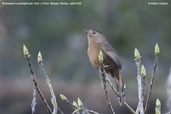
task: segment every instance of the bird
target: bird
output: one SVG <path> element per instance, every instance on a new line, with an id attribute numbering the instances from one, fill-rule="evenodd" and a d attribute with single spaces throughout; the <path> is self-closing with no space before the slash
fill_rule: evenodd
<path id="1" fill-rule="evenodd" d="M 101 65 L 98 58 L 100 50 L 103 54 L 103 59 L 104 69 L 108 76 L 110 76 L 114 78 L 115 80 L 116 87 L 118 99 L 120 104 L 122 104 L 123 101 L 125 96 L 125 90 L 124 92 L 125 86 L 125 85 L 122 77 L 120 73 L 122 66 L 121 62 L 116 52 L 112 46 L 109 43 L 106 38 L 103 34 L 103 33 L 97 30 L 92 29 L 88 30 L 83 30 L 86 32 L 87 32 L 88 43 L 88 47 L 87 51 L 90 62 L 95 69 L 99 70 Z"/>

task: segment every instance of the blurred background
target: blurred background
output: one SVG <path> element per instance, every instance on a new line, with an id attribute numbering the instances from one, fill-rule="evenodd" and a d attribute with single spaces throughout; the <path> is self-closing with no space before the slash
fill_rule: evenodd
<path id="1" fill-rule="evenodd" d="M 0 5 L 0 114 L 30 114 L 31 112 L 32 90 L 33 84 L 31 80 L 30 73 L 23 54 L 22 47 L 25 43 L 31 53 L 31 61 L 39 83 L 41 88 L 50 104 L 50 96 L 48 88 L 45 82 L 45 78 L 40 71 L 36 59 L 39 49 L 42 53 L 45 67 L 49 75 L 54 88 L 58 104 L 65 114 L 70 114 L 73 110 L 67 104 L 60 100 L 59 93 L 63 94 L 72 101 L 80 97 L 87 108 L 94 110 L 102 114 L 107 114 L 111 113 L 106 103 L 99 73 L 91 65 L 88 59 L 87 52 L 87 37 L 85 32 L 82 31 L 85 29 L 96 29 L 102 31 L 116 51 L 117 51 L 123 65 L 122 72 L 123 77 L 127 86 L 126 91 L 126 100 L 135 110 L 138 102 L 137 91 L 136 68 L 134 61 L 134 48 L 138 48 L 142 56 L 142 61 L 147 70 L 148 78 L 147 76 L 146 92 L 148 91 L 150 78 L 152 72 L 154 56 L 154 47 L 156 42 L 158 42 L 161 50 L 161 53 L 159 57 L 159 65 L 151 99 L 150 104 L 149 114 L 154 114 L 155 99 L 158 98 L 161 100 L 163 113 L 167 112 L 166 101 L 167 97 L 166 92 L 166 82 L 171 62 L 171 55 L 170 51 L 171 47 L 171 5 L 169 4 L 165 6 L 159 5 L 155 6 L 149 5 L 147 0 L 140 1 L 126 0 L 76 0 L 82 2 L 82 5 L 76 6 L 6 6 Z M 123 106 L 120 107 L 115 96 L 109 88 L 112 104 L 117 114 L 128 114 L 128 110 Z M 36 114 L 47 114 L 46 110 L 38 96 L 38 104 L 36 107 Z M 40 2 L 44 2 L 44 0 L 39 0 Z M 164 2 L 169 2 L 165 0 L 161 0 Z"/>

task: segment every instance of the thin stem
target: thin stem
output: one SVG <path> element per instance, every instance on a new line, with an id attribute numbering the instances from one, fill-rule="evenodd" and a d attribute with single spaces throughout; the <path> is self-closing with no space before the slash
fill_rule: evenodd
<path id="1" fill-rule="evenodd" d="M 41 99 L 44 104 L 44 105 L 46 108 L 48 113 L 51 114 L 52 114 L 52 111 L 45 98 L 44 97 L 44 96 L 40 89 L 38 85 L 37 80 L 36 78 L 33 70 L 32 67 L 30 60 L 28 56 L 25 56 L 27 61 L 27 63 L 29 67 L 30 72 L 31 74 L 32 80 L 37 91 Z"/>
<path id="2" fill-rule="evenodd" d="M 82 109 L 84 108 L 77 106 L 73 105 L 73 103 L 70 103 L 72 102 L 67 99 L 64 101 L 67 103 L 76 110 L 81 108 Z M 85 108 L 86 111 L 92 114 L 99 114 L 99 113 L 92 110 L 86 109 Z"/>
<path id="3" fill-rule="evenodd" d="M 133 112 L 131 113 L 134 114 L 136 113 L 129 105 L 126 101 L 124 101 L 124 105 L 131 111 L 129 112 Z"/>
<path id="4" fill-rule="evenodd" d="M 138 88 L 138 95 L 139 101 L 136 112 L 138 114 L 140 111 L 140 114 L 144 114 L 144 109 L 143 104 L 144 98 L 144 94 L 143 89 L 144 91 L 143 83 L 143 79 L 141 73 L 141 60 L 139 59 L 138 61 L 136 58 L 135 63 L 136 61 L 137 70 L 137 74 Z"/>
<path id="5" fill-rule="evenodd" d="M 33 97 L 31 105 L 32 109 L 32 114 L 35 114 L 35 108 L 37 103 L 36 100 L 36 90 L 34 86 L 33 91 Z"/>
<path id="6" fill-rule="evenodd" d="M 59 107 L 57 105 L 56 97 L 51 83 L 48 75 L 45 69 L 42 61 L 41 62 L 40 60 L 39 65 L 43 72 L 45 76 L 47 85 L 48 85 L 50 92 L 50 93 L 52 97 L 52 102 L 51 100 L 53 107 L 53 113 L 51 114 L 57 114 L 57 109 L 59 109 Z"/>
<path id="7" fill-rule="evenodd" d="M 108 93 L 106 86 L 106 77 L 104 69 L 103 63 L 101 63 L 101 67 L 100 70 L 103 82 L 103 85 L 105 96 L 108 106 L 110 109 L 112 113 L 113 114 L 115 114 L 114 110 L 111 104 L 111 102 L 109 98 Z"/>
<path id="8" fill-rule="evenodd" d="M 117 94 L 117 90 L 116 89 L 111 82 L 109 78 L 107 78 L 107 81 L 109 85 L 115 94 Z M 130 111 L 131 112 L 133 113 L 131 114 L 135 114 L 135 112 L 128 104 L 124 99 L 124 103 L 123 103 Z"/>
<path id="9" fill-rule="evenodd" d="M 154 61 L 153 70 L 150 83 L 150 87 L 147 98 L 145 108 L 145 114 L 147 114 L 148 106 L 149 106 L 149 102 L 152 92 L 152 88 L 153 86 L 156 73 L 156 71 L 158 63 L 158 54 L 156 54 L 155 57 Z"/>
<path id="10" fill-rule="evenodd" d="M 108 93 L 106 86 L 106 82 L 104 80 L 103 83 L 105 95 L 107 102 L 108 106 L 112 112 L 114 114 L 115 114 L 114 110 L 112 106 L 109 98 Z"/>
<path id="11" fill-rule="evenodd" d="M 75 110 L 72 114 L 74 114 L 79 111 L 83 109 L 81 108 L 79 108 Z"/>
<path id="12" fill-rule="evenodd" d="M 94 114 L 99 114 L 99 113 L 92 110 L 88 110 L 89 113 Z"/>
<path id="13" fill-rule="evenodd" d="M 57 106 L 58 111 L 60 114 L 64 114 L 62 110 L 58 107 Z"/>
<path id="14" fill-rule="evenodd" d="M 115 94 L 117 94 L 117 90 L 116 89 L 113 85 L 109 78 L 107 78 L 107 81 L 110 86 Z"/>

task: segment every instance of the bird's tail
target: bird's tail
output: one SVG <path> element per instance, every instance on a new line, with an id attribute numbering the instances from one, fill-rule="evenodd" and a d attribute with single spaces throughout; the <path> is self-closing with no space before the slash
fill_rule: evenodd
<path id="1" fill-rule="evenodd" d="M 118 100 L 120 104 L 121 106 L 122 104 L 125 99 L 125 88 L 126 86 L 123 79 L 122 78 L 122 77 L 118 72 L 116 76 L 116 74 L 114 75 L 116 86 L 117 94 Z"/>

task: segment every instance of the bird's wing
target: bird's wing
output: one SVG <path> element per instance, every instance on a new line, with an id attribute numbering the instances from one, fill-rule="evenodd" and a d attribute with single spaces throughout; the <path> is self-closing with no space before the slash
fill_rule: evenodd
<path id="1" fill-rule="evenodd" d="M 106 55 L 108 57 L 116 64 L 119 69 L 121 69 L 122 65 L 120 61 L 118 56 L 111 50 L 109 50 L 103 49 L 103 51 Z"/>

